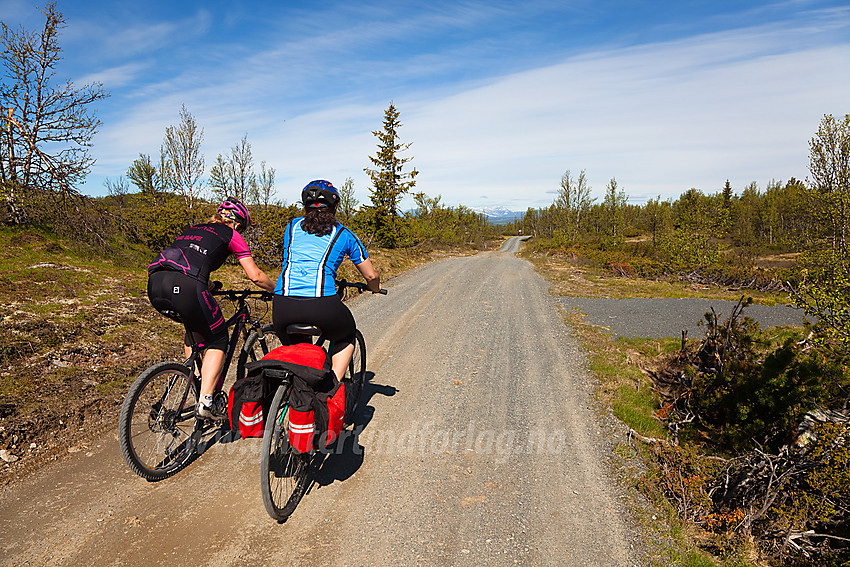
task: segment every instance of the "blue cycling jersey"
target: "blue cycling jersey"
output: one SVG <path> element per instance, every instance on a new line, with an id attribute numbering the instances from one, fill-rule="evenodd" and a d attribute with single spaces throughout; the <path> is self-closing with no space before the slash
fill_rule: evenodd
<path id="1" fill-rule="evenodd" d="M 353 232 L 341 224 L 337 224 L 328 235 L 318 236 L 307 232 L 300 227 L 303 217 L 299 217 L 290 222 L 284 234 L 282 265 L 282 271 L 278 279 L 274 294 L 299 297 L 320 297 L 334 295 L 336 291 L 335 280 L 338 268 L 347 255 L 354 264 L 359 264 L 369 257 L 363 245 Z"/>

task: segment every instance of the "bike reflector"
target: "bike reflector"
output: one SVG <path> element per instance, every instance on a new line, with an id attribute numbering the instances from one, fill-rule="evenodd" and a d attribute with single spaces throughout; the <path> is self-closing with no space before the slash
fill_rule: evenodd
<path id="1" fill-rule="evenodd" d="M 301 453 L 305 453 L 313 450 L 314 424 L 314 412 L 311 410 L 302 411 L 293 409 L 291 406 L 288 412 L 289 443 L 295 450 Z"/>

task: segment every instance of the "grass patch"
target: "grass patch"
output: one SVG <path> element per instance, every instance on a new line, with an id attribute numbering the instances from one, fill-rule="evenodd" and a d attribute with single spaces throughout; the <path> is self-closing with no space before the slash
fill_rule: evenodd
<path id="1" fill-rule="evenodd" d="M 741 290 L 714 286 L 697 285 L 678 281 L 662 279 L 652 280 L 635 277 L 619 277 L 602 268 L 586 262 L 574 262 L 565 256 L 553 256 L 534 252 L 524 249 L 519 255 L 530 262 L 553 286 L 553 294 L 569 297 L 595 297 L 616 299 L 661 297 L 668 298 L 698 298 L 737 301 L 741 296 Z M 791 300 L 785 292 L 762 292 L 755 290 L 747 290 L 746 295 L 753 297 L 754 302 L 767 305 L 788 304 Z"/>
<path id="2" fill-rule="evenodd" d="M 108 381 L 126 381 L 122 376 L 138 375 L 138 366 L 158 357 L 163 346 L 156 333 L 145 343 L 140 342 L 139 324 L 143 326 L 159 317 L 150 307 L 145 297 L 146 271 L 143 267 L 128 268 L 111 263 L 110 258 L 97 259 L 89 255 L 82 257 L 54 234 L 38 228 L 0 228 L 0 269 L 3 273 L 0 288 L 0 399 L 16 408 L 17 413 L 35 411 L 58 393 L 73 396 L 84 387 L 83 379 L 97 384 L 100 369 L 107 363 L 119 369 Z M 114 330 L 135 325 L 135 332 L 121 333 L 126 342 L 110 342 L 115 336 Z"/>
<path id="3" fill-rule="evenodd" d="M 97 393 L 101 395 L 108 396 L 114 395 L 126 391 L 130 379 L 135 380 L 135 375 L 128 375 L 124 368 L 116 367 L 99 371 L 97 375 L 97 382 L 94 386 Z"/>
<path id="4" fill-rule="evenodd" d="M 598 396 L 605 404 L 612 408 L 617 418 L 642 435 L 654 437 L 664 435 L 664 430 L 653 414 L 659 407 L 657 399 L 651 389 L 651 381 L 644 375 L 640 365 L 648 360 L 660 359 L 674 347 L 674 341 L 667 339 L 631 339 L 614 338 L 595 327 L 584 323 L 582 315 L 573 313 L 564 315 L 567 321 L 577 332 L 585 350 L 589 353 L 589 369 L 599 381 Z"/>
<path id="5" fill-rule="evenodd" d="M 651 391 L 647 388 L 642 390 L 636 390 L 627 386 L 620 386 L 612 406 L 615 416 L 640 434 L 649 437 L 661 437 L 665 436 L 665 431 L 652 415 L 658 406 Z"/>

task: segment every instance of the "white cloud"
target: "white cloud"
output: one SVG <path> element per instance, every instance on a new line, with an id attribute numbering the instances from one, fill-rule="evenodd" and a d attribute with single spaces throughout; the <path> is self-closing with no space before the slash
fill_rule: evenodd
<path id="1" fill-rule="evenodd" d="M 676 197 L 692 186 L 708 191 L 718 190 L 728 178 L 737 191 L 753 180 L 763 188 L 769 180 L 806 177 L 808 142 L 824 113 L 844 114 L 850 94 L 850 77 L 846 72 L 850 49 L 847 42 L 819 47 L 817 39 L 825 31 L 809 23 L 799 28 L 768 26 L 706 35 L 670 42 L 593 52 L 565 59 L 562 63 L 498 78 L 398 91 L 403 82 L 368 82 L 386 71 L 378 70 L 374 76 L 351 75 L 356 88 L 336 90 L 321 83 L 328 69 L 317 73 L 315 45 L 288 43 L 234 61 L 223 61 L 210 82 L 211 68 L 188 69 L 183 76 L 152 83 L 137 90 L 138 104 L 122 110 L 122 119 L 109 124 L 97 139 L 98 175 L 116 176 L 113 166 L 121 163 L 121 173 L 140 152 L 157 152 L 166 126 L 177 122 L 180 105 L 185 103 L 205 131 L 204 151 L 209 164 L 247 133 L 257 163 L 263 160 L 276 169 L 280 196 L 289 199 L 309 178 L 327 177 L 337 184 L 352 176 L 360 199 L 366 200 L 368 179 L 362 170 L 377 147 L 371 131 L 379 129 L 390 97 L 401 112 L 401 140 L 414 143 L 408 153 L 419 172 L 417 188 L 450 204 L 526 207 L 548 205 L 564 170 L 585 170 L 597 196 L 613 176 L 631 197 Z M 437 56 L 424 56 L 430 69 L 447 65 Z M 342 66 L 335 84 L 345 83 L 345 74 L 357 70 Z"/>
<path id="2" fill-rule="evenodd" d="M 546 205 L 552 201 L 546 191 L 557 185 L 564 170 L 587 170 L 592 187 L 600 194 L 612 176 L 627 193 L 675 197 L 691 186 L 714 192 L 729 178 L 737 190 L 755 179 L 763 188 L 771 178 L 806 177 L 807 143 L 824 113 L 844 113 L 850 89 L 850 77 L 841 72 L 850 58 L 850 46 L 839 46 L 772 55 L 765 53 L 765 45 L 779 37 L 755 38 L 752 29 L 736 34 L 724 34 L 573 58 L 559 65 L 513 75 L 490 85 L 436 101 L 425 102 L 408 115 L 405 138 L 414 142 L 413 153 L 421 171 L 420 188 L 428 193 L 443 193 L 447 201 L 478 205 L 465 199 L 485 192 L 495 204 L 504 204 L 521 195 L 532 205 Z M 448 194 L 443 188 L 457 190 L 457 196 Z"/>
<path id="3" fill-rule="evenodd" d="M 79 86 L 95 83 L 102 83 L 106 91 L 132 84 L 148 66 L 143 63 L 139 62 L 137 63 L 131 63 L 99 71 L 95 73 L 75 79 L 75 84 Z"/>

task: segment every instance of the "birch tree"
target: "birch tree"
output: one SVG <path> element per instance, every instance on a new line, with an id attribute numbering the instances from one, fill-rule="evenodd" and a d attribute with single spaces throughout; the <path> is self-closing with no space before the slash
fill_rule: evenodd
<path id="1" fill-rule="evenodd" d="M 73 82 L 56 80 L 57 67 L 61 60 L 60 32 L 65 26 L 64 17 L 52 2 L 41 11 L 45 18 L 44 28 L 32 32 L 22 27 L 15 31 L 4 22 L 0 22 L 0 58 L 3 73 L 0 79 L 0 178 L 6 194 L 7 205 L 11 210 L 18 206 L 16 188 L 34 188 L 60 192 L 64 198 L 77 194 L 76 185 L 83 181 L 94 163 L 89 151 L 100 123 L 91 105 L 108 96 L 99 82 L 77 87 Z"/>
<path id="2" fill-rule="evenodd" d="M 565 233 L 571 240 L 577 240 L 583 218 L 595 199 L 590 198 L 591 189 L 587 184 L 586 173 L 583 169 L 576 180 L 572 178 L 570 170 L 566 170 L 562 177 L 558 194 L 555 204 L 560 214 Z"/>
<path id="3" fill-rule="evenodd" d="M 850 113 L 841 120 L 837 120 L 830 114 L 823 118 L 816 134 L 810 142 L 810 170 L 811 176 L 808 189 L 814 203 L 815 215 L 831 229 L 826 245 L 820 249 L 810 250 L 805 260 L 809 268 L 803 272 L 803 280 L 798 287 L 790 286 L 796 305 L 805 309 L 806 313 L 817 318 L 821 340 L 829 344 L 838 344 L 845 353 L 850 351 L 850 259 L 847 248 L 848 218 L 850 211 Z"/>
<path id="4" fill-rule="evenodd" d="M 220 201 L 229 196 L 233 196 L 249 204 L 259 204 L 260 199 L 258 189 L 257 177 L 253 167 L 253 160 L 252 147 L 245 134 L 237 145 L 232 147 L 230 153 L 226 156 L 219 154 L 215 164 L 211 169 L 209 183 L 212 192 L 215 199 Z"/>
<path id="5" fill-rule="evenodd" d="M 167 127 L 164 140 L 161 147 L 161 151 L 163 167 L 161 174 L 166 187 L 182 196 L 189 211 L 193 211 L 195 202 L 203 189 L 202 178 L 205 169 L 203 156 L 200 151 L 204 133 L 203 129 L 198 126 L 192 114 L 182 104 L 180 114 L 180 125 Z"/>

